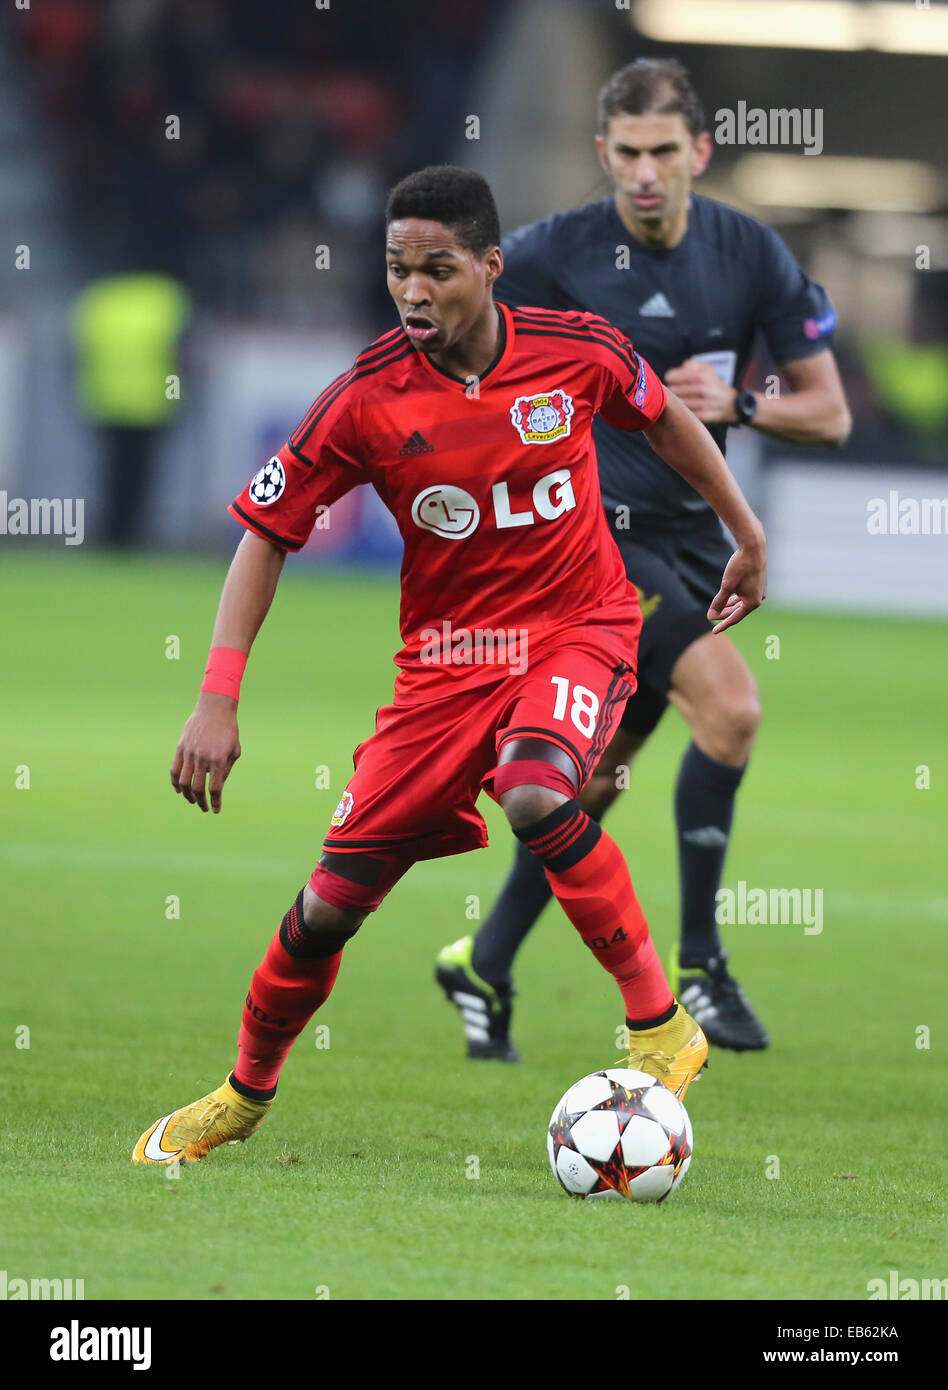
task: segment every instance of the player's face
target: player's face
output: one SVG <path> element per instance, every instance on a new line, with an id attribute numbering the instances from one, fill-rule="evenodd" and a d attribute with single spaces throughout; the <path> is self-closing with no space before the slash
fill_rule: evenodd
<path id="1" fill-rule="evenodd" d="M 604 169 L 611 179 L 628 218 L 652 232 L 662 224 L 673 227 L 685 208 L 693 180 L 706 167 L 711 151 L 710 138 L 706 132 L 693 138 L 681 114 L 619 114 L 611 120 L 606 135 L 596 137 L 597 152 Z"/>
<path id="2" fill-rule="evenodd" d="M 490 286 L 503 268 L 499 247 L 490 248 L 483 258 L 462 245 L 450 228 L 440 222 L 414 218 L 392 221 L 387 230 L 387 283 L 405 330 L 415 347 L 427 353 L 443 352 L 459 343 L 475 326 L 490 302 Z"/>

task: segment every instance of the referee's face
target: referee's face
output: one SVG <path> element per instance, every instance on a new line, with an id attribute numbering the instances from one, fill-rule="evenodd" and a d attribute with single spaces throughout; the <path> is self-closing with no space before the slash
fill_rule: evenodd
<path id="1" fill-rule="evenodd" d="M 711 153 L 710 136 L 705 132 L 693 138 L 683 117 L 677 114 L 618 115 L 612 118 L 605 135 L 596 136 L 596 144 L 601 164 L 613 183 L 620 215 L 633 234 L 652 242 L 673 241 L 683 236 L 689 195 L 693 179 L 705 169 Z"/>
<path id="2" fill-rule="evenodd" d="M 419 218 L 404 218 L 389 223 L 386 240 L 387 282 L 407 335 L 417 349 L 430 354 L 444 351 L 464 339 L 491 310 L 492 300 L 490 287 L 502 271 L 503 261 L 499 246 L 491 248 L 482 257 L 460 243 L 452 229 L 443 223 Z"/>

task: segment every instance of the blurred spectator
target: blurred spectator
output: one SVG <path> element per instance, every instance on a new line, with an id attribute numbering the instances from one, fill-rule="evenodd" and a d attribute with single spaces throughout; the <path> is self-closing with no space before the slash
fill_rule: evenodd
<path id="1" fill-rule="evenodd" d="M 503 0 L 454 0 L 446 6 L 419 6 L 416 0 L 335 0 L 327 9 L 296 3 L 259 8 L 258 0 L 42 0 L 18 26 L 35 58 L 37 84 L 57 129 L 60 154 L 73 195 L 76 232 L 90 261 L 101 271 L 112 269 L 117 248 L 125 242 L 178 268 L 202 305 L 235 316 L 295 320 L 316 316 L 375 317 L 380 306 L 378 285 L 364 271 L 370 249 L 381 276 L 380 213 L 386 187 L 414 167 L 450 157 L 463 133 L 466 84 Z M 332 250 L 332 277 L 317 278 L 314 247 L 324 244 Z"/>
<path id="2" fill-rule="evenodd" d="M 908 339 L 898 335 L 875 338 L 866 344 L 863 353 L 866 371 L 878 402 L 889 424 L 894 423 L 912 436 L 915 449 L 921 461 L 943 467 L 948 453 L 948 345 L 945 341 L 945 325 L 948 320 L 948 273 L 927 272 L 918 284 Z"/>
<path id="3" fill-rule="evenodd" d="M 464 130 L 479 62 L 514 0 L 453 0 L 440 6 L 413 0 L 333 0 L 326 10 L 307 0 L 260 7 L 259 0 L 43 0 L 18 14 L 10 30 L 31 60 L 31 83 L 48 116 L 56 158 L 71 197 L 69 237 L 93 274 L 115 273 L 124 247 L 185 283 L 199 313 L 330 328 L 358 324 L 368 340 L 394 322 L 383 271 L 382 214 L 386 189 L 402 175 L 427 163 L 465 157 Z M 943 461 L 947 446 L 945 349 L 933 340 L 944 331 L 945 302 L 907 346 L 895 340 L 869 343 L 860 328 L 858 297 L 850 293 L 835 348 L 855 417 L 853 435 L 843 451 L 810 451 L 808 460 L 871 457 L 881 462 Z M 803 265 L 824 246 L 843 247 L 850 213 L 830 210 L 780 228 Z M 720 50 L 734 80 L 745 61 Z M 784 453 L 781 441 L 760 441 L 765 454 Z M 763 355 L 756 366 L 772 373 Z"/>
<path id="4" fill-rule="evenodd" d="M 100 435 L 103 466 L 104 522 L 102 540 L 113 546 L 128 546 L 140 542 L 156 445 L 162 431 L 174 419 L 180 397 L 179 345 L 190 314 L 190 299 L 181 283 L 164 274 L 145 272 L 107 276 L 86 287 L 73 308 L 72 327 L 77 366 L 77 393 L 80 410 Z"/>

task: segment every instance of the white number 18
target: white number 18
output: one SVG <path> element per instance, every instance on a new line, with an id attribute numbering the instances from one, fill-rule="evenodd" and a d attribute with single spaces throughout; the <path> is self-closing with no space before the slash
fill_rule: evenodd
<path id="1" fill-rule="evenodd" d="M 575 726 L 587 737 L 591 737 L 595 728 L 596 717 L 599 711 L 599 700 L 595 693 L 587 687 L 576 684 L 573 688 L 573 699 L 570 711 L 570 717 Z M 569 683 L 568 678 L 553 676 L 550 681 L 558 688 L 552 717 L 561 721 L 565 719 L 569 693 Z"/>

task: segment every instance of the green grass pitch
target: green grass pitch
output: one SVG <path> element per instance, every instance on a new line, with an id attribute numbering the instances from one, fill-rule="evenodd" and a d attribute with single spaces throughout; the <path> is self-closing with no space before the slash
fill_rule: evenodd
<path id="1" fill-rule="evenodd" d="M 358 743 L 391 693 L 397 610 L 396 579 L 312 572 L 291 560 L 245 678 L 240 723 L 244 755 L 227 784 L 221 817 L 204 816 L 171 793 L 167 767 L 200 681 L 224 563 L 28 553 L 23 547 L 0 558 L 6 624 L 0 700 L 0 873 L 3 921 L 1 1262 L 9 1277 L 84 1278 L 86 1299 L 452 1299 L 865 1298 L 871 1278 L 944 1276 L 946 1161 L 939 1117 L 946 1088 L 945 692 L 948 666 L 944 627 L 932 623 L 813 616 L 763 609 L 735 633 L 761 684 L 765 716 L 755 760 L 743 787 L 725 884 L 823 889 L 823 933 L 806 935 L 801 926 L 734 926 L 724 930 L 736 972 L 774 1035 L 766 1055 L 712 1054 L 712 1066 L 688 1096 L 697 1144 L 692 1169 L 671 1201 L 659 1207 L 571 1202 L 547 1168 L 544 1130 L 553 1105 L 571 1081 L 618 1058 L 619 995 L 553 904 L 521 956 L 515 1035 L 526 1062 L 507 1068 L 464 1061 L 459 1021 L 431 982 L 436 949 L 470 930 L 468 895 L 486 912 L 507 868 L 512 845 L 497 807 L 486 804 L 491 849 L 416 867 L 348 948 L 335 994 L 294 1048 L 268 1123 L 248 1145 L 223 1149 L 174 1178 L 130 1164 L 132 1142 L 151 1120 L 217 1086 L 230 1066 L 248 977 L 313 864 Z M 678 904 L 670 790 L 687 730 L 669 714 L 608 823 L 625 852 L 662 954 L 672 941 Z M 930 767 L 930 789 L 916 786 L 919 765 Z M 328 1047 L 317 1047 L 316 1024 L 329 1026 Z M 779 659 L 765 657 L 770 636 L 780 637 Z M 314 785 L 320 766 L 329 767 L 329 789 Z"/>

